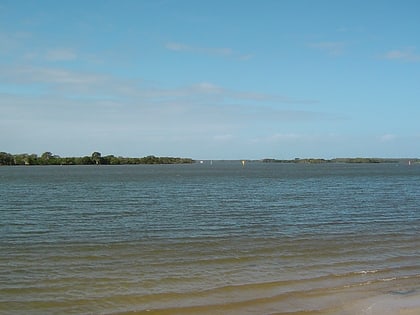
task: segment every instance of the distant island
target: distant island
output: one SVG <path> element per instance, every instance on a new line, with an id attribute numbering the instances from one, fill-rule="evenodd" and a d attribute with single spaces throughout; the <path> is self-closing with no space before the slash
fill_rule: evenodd
<path id="1" fill-rule="evenodd" d="M 302 163 L 310 164 L 333 163 L 399 163 L 407 161 L 407 163 L 420 163 L 420 159 L 415 158 L 413 159 L 401 159 L 379 158 L 366 158 L 359 157 L 355 158 L 336 158 L 332 159 L 310 158 L 297 158 L 290 160 L 283 160 L 267 158 L 262 160 L 262 162 L 267 163 Z"/>
<path id="2" fill-rule="evenodd" d="M 36 154 L 12 154 L 4 152 L 0 152 L 0 166 L 27 165 L 123 165 L 146 164 L 192 164 L 198 162 L 192 158 L 172 157 L 159 157 L 152 155 L 141 157 L 126 157 L 110 155 L 102 156 L 101 152 L 94 152 L 90 155 L 79 157 L 61 157 L 50 152 L 45 152 L 39 156 Z M 315 158 L 276 159 L 272 158 L 268 158 L 257 160 L 247 160 L 249 161 L 267 163 L 284 163 L 307 164 L 342 163 L 393 163 L 416 164 L 420 164 L 420 158 L 402 158 L 398 159 L 386 158 L 369 158 L 358 157 L 354 158 L 335 158 L 331 159 Z"/>
<path id="3" fill-rule="evenodd" d="M 44 152 L 40 157 L 36 154 L 12 154 L 4 152 L 0 152 L 0 165 L 80 165 L 117 165 L 140 164 L 190 164 L 195 162 L 192 158 L 169 157 L 157 157 L 152 155 L 144 157 L 134 158 L 109 155 L 104 156 L 99 152 L 93 152 L 90 156 L 76 157 L 61 157 L 50 152 Z"/>

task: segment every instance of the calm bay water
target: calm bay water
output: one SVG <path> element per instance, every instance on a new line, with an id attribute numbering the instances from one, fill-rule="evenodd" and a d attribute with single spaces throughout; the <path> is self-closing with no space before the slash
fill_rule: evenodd
<path id="1" fill-rule="evenodd" d="M 174 314 L 352 314 L 351 307 L 363 298 L 378 296 L 411 296 L 420 294 L 420 166 L 388 164 L 360 165 L 338 164 L 309 165 L 248 163 L 244 167 L 238 162 L 215 162 L 211 164 L 171 165 L 36 167 L 0 167 L 0 314 Z"/>

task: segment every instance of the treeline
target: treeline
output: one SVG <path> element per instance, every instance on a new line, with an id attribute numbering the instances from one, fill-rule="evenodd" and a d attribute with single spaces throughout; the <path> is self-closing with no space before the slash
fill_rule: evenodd
<path id="1" fill-rule="evenodd" d="M 261 160 L 266 163 L 307 163 L 311 164 L 330 163 L 399 163 L 400 161 L 396 159 L 374 158 L 339 158 L 329 159 L 309 158 L 305 158 L 301 159 L 299 158 L 295 158 L 297 159 L 289 160 L 267 159 Z"/>
<path id="2" fill-rule="evenodd" d="M 332 161 L 330 160 L 313 158 L 308 158 L 302 159 L 298 158 L 291 160 L 284 160 L 274 159 L 270 159 L 266 158 L 268 159 L 263 159 L 262 162 L 269 163 L 309 163 L 313 164 L 328 163 Z"/>
<path id="3" fill-rule="evenodd" d="M 152 155 L 144 157 L 134 158 L 109 155 L 103 156 L 98 152 L 93 152 L 91 156 L 75 157 L 61 157 L 50 152 L 46 152 L 39 156 L 35 154 L 12 154 L 4 152 L 0 152 L 0 165 L 76 165 L 116 165 L 139 164 L 187 164 L 194 163 L 194 160 L 189 158 L 171 157 L 157 157 Z"/>

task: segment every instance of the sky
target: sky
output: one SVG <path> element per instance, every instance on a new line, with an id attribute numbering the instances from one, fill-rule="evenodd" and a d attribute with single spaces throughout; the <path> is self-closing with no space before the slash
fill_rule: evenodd
<path id="1" fill-rule="evenodd" d="M 188 157 L 196 159 L 224 159 L 372 157 L 420 157 L 420 2 L 416 0 L 349 1 L 303 0 L 202 0 L 92 0 L 52 1 L 44 0 L 0 0 L 0 151 L 16 154 L 50 152 L 62 156 L 84 156 L 96 151 L 106 155 L 137 157 L 150 155 Z"/>

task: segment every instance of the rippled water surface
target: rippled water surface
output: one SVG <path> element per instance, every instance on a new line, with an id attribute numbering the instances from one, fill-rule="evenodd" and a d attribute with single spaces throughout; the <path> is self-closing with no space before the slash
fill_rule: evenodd
<path id="1" fill-rule="evenodd" d="M 317 314 L 343 314 L 346 305 L 362 297 L 382 294 L 399 295 L 420 294 L 420 167 L 395 164 L 327 164 L 319 165 L 247 163 L 244 168 L 239 162 L 216 162 L 212 164 L 112 166 L 0 167 L 0 314 L 7 314 L 188 314 Z"/>

